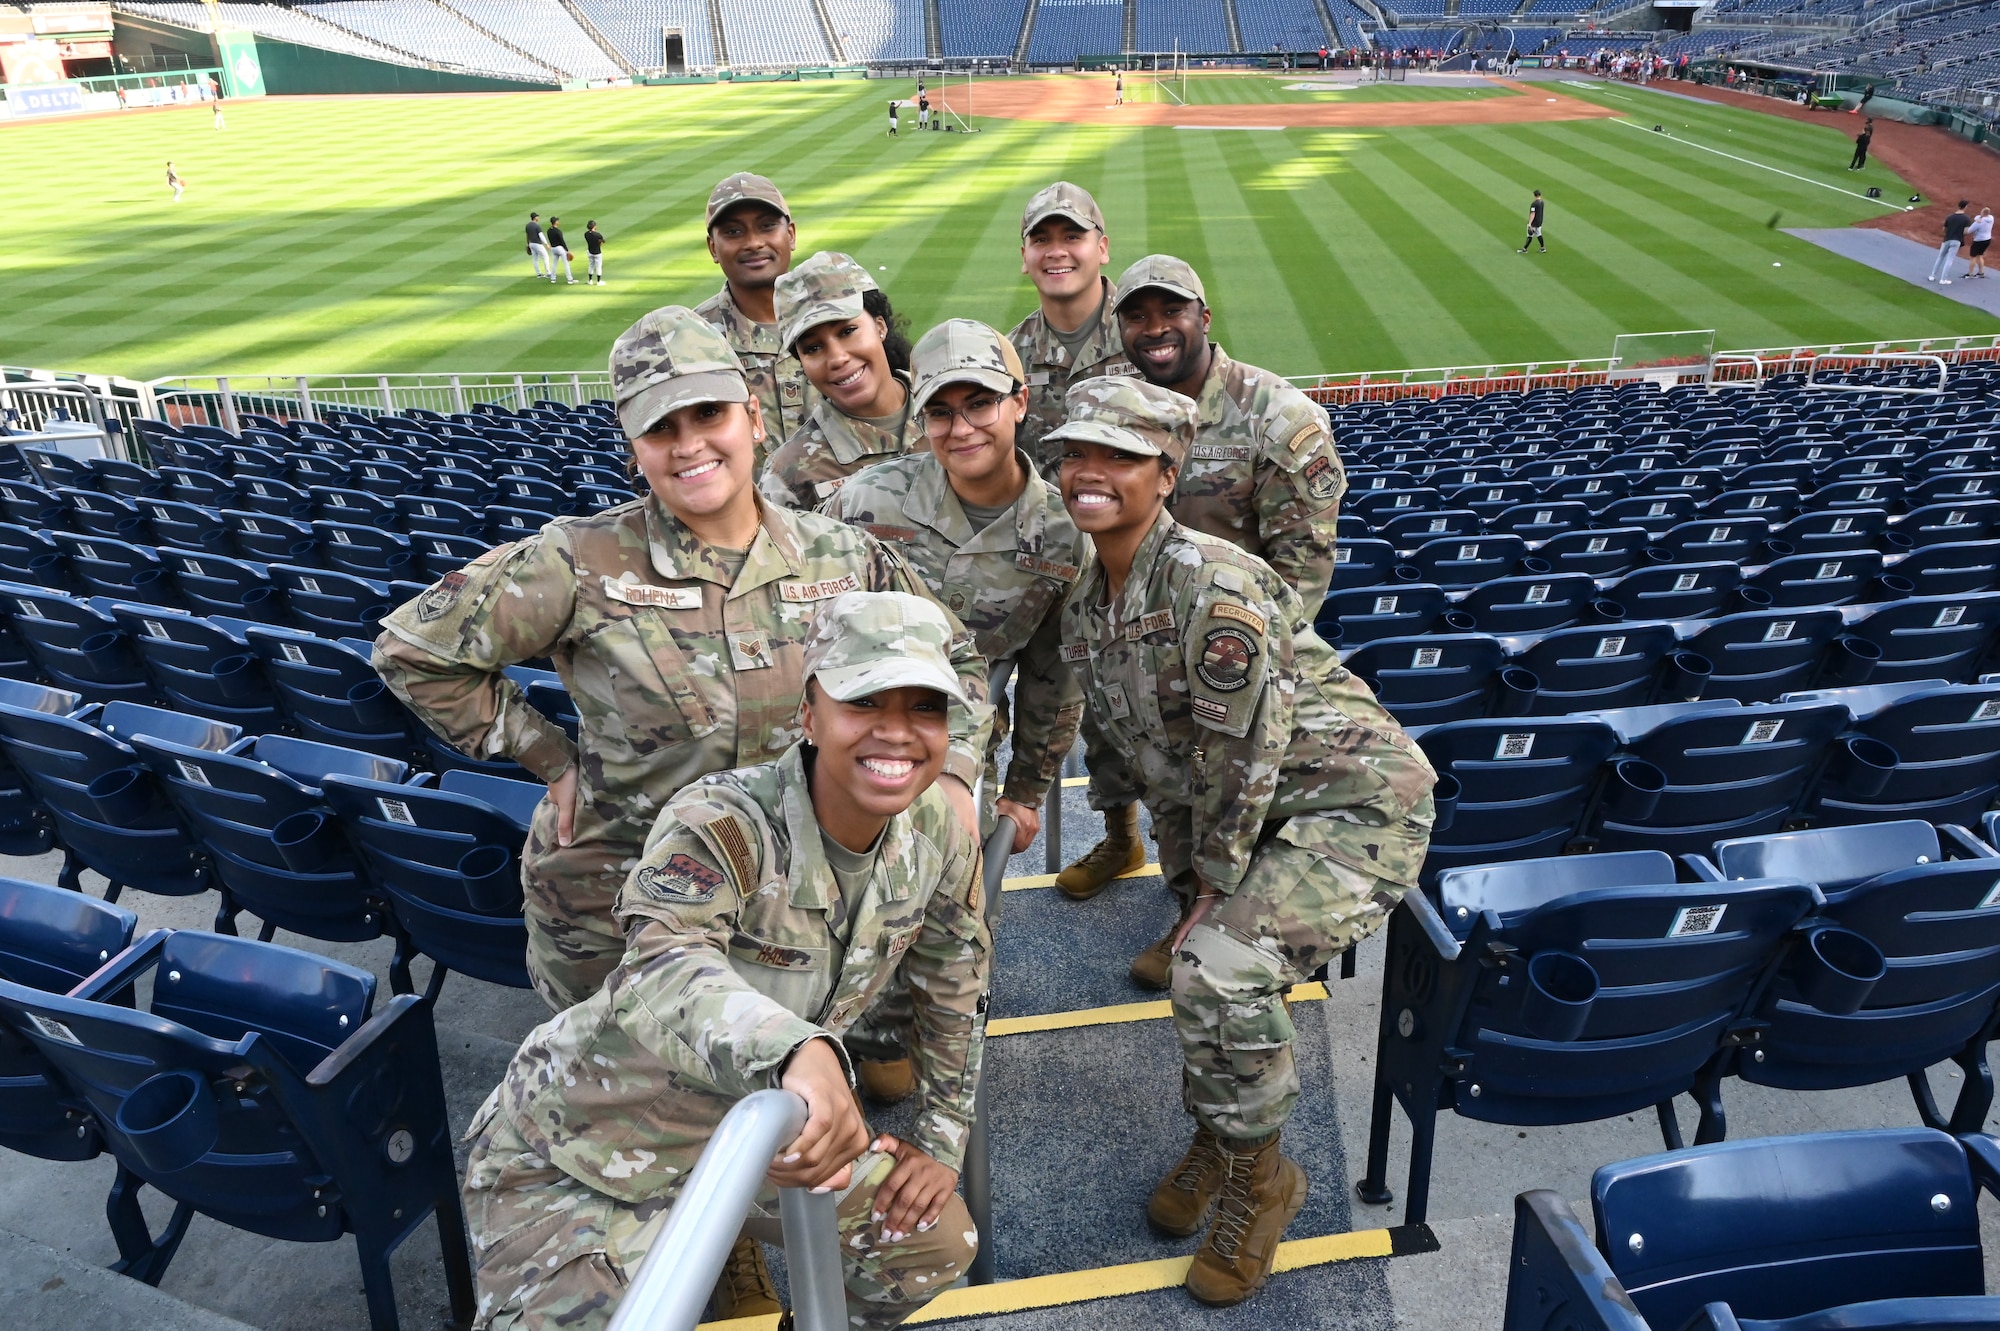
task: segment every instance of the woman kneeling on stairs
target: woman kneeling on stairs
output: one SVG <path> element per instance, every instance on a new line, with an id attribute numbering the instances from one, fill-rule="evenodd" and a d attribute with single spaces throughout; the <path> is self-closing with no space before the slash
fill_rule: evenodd
<path id="1" fill-rule="evenodd" d="M 1183 527 L 1164 509 L 1196 431 L 1191 400 L 1136 378 L 1088 379 L 1068 392 L 1066 421 L 1046 438 L 1061 442 L 1060 490 L 1069 514 L 1097 551 L 1065 605 L 1062 641 L 1099 728 L 1143 785 L 1165 877 L 1183 904 L 1171 947 L 1172 1011 L 1184 1054 L 1183 1101 L 1196 1122 L 1192 1144 L 1153 1192 L 1147 1214 L 1155 1228 L 1180 1237 L 1207 1231 L 1185 1282 L 1197 1301 L 1225 1307 L 1254 1295 L 1271 1273 L 1281 1236 L 1306 1199 L 1305 1172 L 1279 1151 L 1280 1135 L 1300 1092 L 1284 993 L 1374 930 L 1417 879 L 1434 819 L 1432 770 L 1421 752 L 1317 634 L 1296 593 L 1267 563 L 1233 545 Z"/>

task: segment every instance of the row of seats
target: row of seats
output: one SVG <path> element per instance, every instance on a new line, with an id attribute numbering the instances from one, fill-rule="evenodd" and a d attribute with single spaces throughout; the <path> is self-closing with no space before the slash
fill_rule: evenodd
<path id="1" fill-rule="evenodd" d="M 1986 815 L 1984 836 L 1915 820 L 1727 838 L 1679 863 L 1658 849 L 1451 869 L 1401 903 L 1390 922 L 1364 1201 L 1385 1202 L 1392 1108 L 1400 1106 L 1413 1131 L 1406 1218 L 1424 1220 L 1438 1114 L 1445 1110 L 1479 1121 L 1527 1126 L 1588 1122 L 1655 1107 L 1668 1148 L 1683 1144 L 1672 1100 L 1689 1093 L 1698 1107 L 1697 1142 L 1719 1142 L 1727 1132 L 1722 1090 L 1730 1078 L 1795 1091 L 1836 1090 L 1907 1078 L 1920 1118 L 1932 1128 L 1977 1131 L 1994 1097 L 1986 1050 L 2000 1016 L 2000 852 L 1991 847 L 2000 815 Z M 1949 1059 L 1965 1074 L 1958 1101 L 1947 1113 L 1935 1103 L 1924 1070 Z"/>
<path id="2" fill-rule="evenodd" d="M 16 681 L 0 681 L 0 813 L 12 853 L 59 847 L 65 856 L 59 887 L 80 892 L 84 867 L 106 878 L 111 902 L 129 888 L 177 898 L 217 892 L 216 932 L 234 934 L 244 910 L 261 920 L 265 942 L 279 929 L 336 943 L 393 938 L 392 984 L 398 993 L 411 990 L 410 963 L 420 954 L 434 962 L 428 993 L 434 997 L 450 970 L 511 987 L 527 988 L 519 862 L 541 786 L 459 769 L 413 776 L 405 763 L 376 754 L 278 734 L 245 737 L 233 726 L 129 702 L 84 705 L 71 693 Z"/>

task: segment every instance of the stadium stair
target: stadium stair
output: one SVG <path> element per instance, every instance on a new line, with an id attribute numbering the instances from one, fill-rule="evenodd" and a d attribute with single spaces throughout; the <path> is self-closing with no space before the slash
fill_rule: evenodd
<path id="1" fill-rule="evenodd" d="M 627 76 L 636 76 L 642 72 L 618 46 L 610 40 L 575 0 L 558 0 L 563 8 L 598 48 Z"/>
<path id="2" fill-rule="evenodd" d="M 1026 67 L 1027 57 L 1041 0 L 1028 0 L 1023 12 L 1020 31 L 1013 53 L 1012 64 L 1015 69 L 1022 69 Z"/>
<path id="3" fill-rule="evenodd" d="M 543 69 L 551 76 L 558 79 L 566 77 L 565 71 L 559 70 L 542 57 L 516 44 L 497 31 L 483 24 L 470 14 L 441 0 L 428 0 L 437 8 L 488 38 L 503 48 Z"/>
<path id="4" fill-rule="evenodd" d="M 1223 0 L 1223 10 L 1225 25 L 1229 35 L 1230 47 L 1231 52 L 1241 52 L 1245 49 L 1235 0 Z"/>

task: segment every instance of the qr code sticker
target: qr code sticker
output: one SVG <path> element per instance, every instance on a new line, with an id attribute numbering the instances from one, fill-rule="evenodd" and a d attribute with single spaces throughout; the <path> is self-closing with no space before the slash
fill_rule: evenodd
<path id="1" fill-rule="evenodd" d="M 1352 548 L 1342 547 L 1336 551 L 1336 564 L 1344 564 L 1352 562 Z M 438 553 L 443 554 L 449 553 L 448 547 L 440 541 L 436 546 Z"/>
<path id="2" fill-rule="evenodd" d="M 422 503 L 420 506 L 424 516 L 434 518 L 438 515 L 435 505 L 430 503 Z"/>
<path id="3" fill-rule="evenodd" d="M 1500 502 L 1504 497 L 1505 492 L 1500 489 L 1491 489 L 1488 495 L 1488 502 Z"/>
<path id="4" fill-rule="evenodd" d="M 1833 522 L 1831 530 L 1833 534 L 1844 534 L 1852 531 L 1854 520 L 1850 517 L 1840 517 Z"/>
<path id="5" fill-rule="evenodd" d="M 1875 499 L 1880 487 L 1874 485 L 1870 485 L 1863 488 L 1859 493 L 1859 498 L 1865 501 Z"/>
<path id="6" fill-rule="evenodd" d="M 1450 520 L 1446 518 L 1433 518 L 1427 530 L 1432 533 L 1445 533 L 1450 525 Z"/>
<path id="7" fill-rule="evenodd" d="M 87 559 L 93 561 L 97 559 L 93 546 L 86 543 L 79 542 L 75 548 Z"/>
<path id="8" fill-rule="evenodd" d="M 1945 526 L 1967 525 L 1965 512 L 1961 510 L 1953 510 L 1947 516 Z"/>
<path id="9" fill-rule="evenodd" d="M 1766 508 L 1769 502 L 1769 496 L 1758 494 L 1750 497 L 1746 507 L 1752 510 L 1760 510 Z"/>
<path id="10" fill-rule="evenodd" d="M 315 578 L 300 575 L 298 582 L 302 590 L 310 594 L 320 594 L 320 586 Z"/>
<path id="11" fill-rule="evenodd" d="M 1494 755 L 1495 760 L 1526 758 L 1530 757 L 1536 736 L 1531 732 L 1526 733 L 1507 733 L 1501 735 Z"/>
<path id="12" fill-rule="evenodd" d="M 1650 504 L 1648 510 L 1648 517 L 1660 517 L 1666 514 L 1668 507 L 1667 503 L 1663 501 L 1657 501 Z"/>
<path id="13" fill-rule="evenodd" d="M 176 765 L 183 779 L 191 784 L 203 787 L 212 787 L 212 783 L 204 770 L 198 765 L 182 759 L 176 759 Z"/>
<path id="14" fill-rule="evenodd" d="M 1601 493 L 1603 486 L 1603 482 L 1598 479 L 1592 479 L 1585 484 L 1584 492 L 1588 494 L 1592 494 Z"/>
<path id="15" fill-rule="evenodd" d="M 1824 561 L 1818 568 L 1814 576 L 1814 580 L 1826 580 L 1839 576 L 1843 561 Z"/>
<path id="16" fill-rule="evenodd" d="M 2000 877 L 1996 879 L 1978 905 L 1979 909 L 1988 909 L 2000 904 Z"/>
<path id="17" fill-rule="evenodd" d="M 205 576 L 202 565 L 192 559 L 182 557 L 181 561 L 184 572 L 191 576 L 198 577 Z"/>
<path id="18" fill-rule="evenodd" d="M 1608 549 L 1610 537 L 1591 537 L 1587 544 L 1587 553 L 1592 554 L 1604 553 Z"/>
<path id="19" fill-rule="evenodd" d="M 280 644 L 280 649 L 287 661 L 296 664 L 306 664 L 306 657 L 302 647 L 294 643 L 286 642 Z"/>
<path id="20" fill-rule="evenodd" d="M 1457 559 L 1463 561 L 1479 559 L 1480 545 L 1475 544 L 1464 544 L 1458 547 Z"/>
<path id="21" fill-rule="evenodd" d="M 1546 603 L 1552 589 L 1551 584 L 1536 584 L 1528 589 L 1524 599 L 1526 604 L 1541 604 Z"/>
<path id="22" fill-rule="evenodd" d="M 1537 510 L 1534 516 L 1533 525 L 1544 525 L 1550 523 L 1553 517 L 1553 510 Z"/>
<path id="23" fill-rule="evenodd" d="M 36 602 L 23 598 L 16 598 L 16 602 L 25 618 L 41 619 L 46 618 Z"/>
<path id="24" fill-rule="evenodd" d="M 254 519 L 241 519 L 241 524 L 244 530 L 252 534 L 262 534 L 262 529 Z"/>
<path id="25" fill-rule="evenodd" d="M 1776 739 L 1780 732 L 1784 723 L 1782 719 L 1756 720 L 1747 730 L 1739 745 L 1749 745 L 1769 743 Z"/>
<path id="26" fill-rule="evenodd" d="M 1967 608 L 1963 605 L 1941 608 L 1935 619 L 1933 627 L 1940 628 L 1958 626 L 1963 620 Z"/>
<path id="27" fill-rule="evenodd" d="M 148 637 L 161 640 L 170 640 L 170 636 L 161 620 L 146 619 L 142 621 Z"/>
<path id="28" fill-rule="evenodd" d="M 30 1012 L 25 1013 L 30 1023 L 43 1037 L 76 1046 L 81 1046 L 82 1042 L 65 1023 Z"/>
<path id="29" fill-rule="evenodd" d="M 377 803 L 385 819 L 390 822 L 406 826 L 416 826 L 417 822 L 408 804 L 404 801 L 382 797 L 378 797 Z"/>
<path id="30" fill-rule="evenodd" d="M 1685 573 L 1676 575 L 1673 590 L 1679 592 L 1694 590 L 1698 587 L 1700 580 L 1700 573 Z"/>
<path id="31" fill-rule="evenodd" d="M 1395 613 L 1399 599 L 1396 595 L 1389 596 L 1379 596 L 1374 600 L 1372 613 L 1378 615 Z"/>
<path id="32" fill-rule="evenodd" d="M 1983 722 L 2000 720 L 2000 699 L 1983 701 L 1976 709 L 1970 718 L 1970 722 Z"/>
<path id="33" fill-rule="evenodd" d="M 1431 647 L 1415 649 L 1410 669 L 1420 670 L 1437 668 L 1441 663 L 1442 649 Z"/>
<path id="34" fill-rule="evenodd" d="M 331 534 L 335 542 L 344 545 L 352 545 L 352 537 L 345 531 L 336 527 L 331 529 Z"/>
<path id="35" fill-rule="evenodd" d="M 1671 939 L 1712 934 L 1718 930 L 1726 909 L 1726 903 L 1685 907 L 1678 911 L 1666 936 Z"/>
<path id="36" fill-rule="evenodd" d="M 1627 639 L 1621 636 L 1601 638 L 1594 655 L 1598 658 L 1607 658 L 1619 656 L 1623 653 Z"/>
<path id="37" fill-rule="evenodd" d="M 1777 642 L 1790 640 L 1796 627 L 1796 621 L 1781 621 L 1775 622 L 1768 626 L 1763 638 L 1763 642 Z"/>

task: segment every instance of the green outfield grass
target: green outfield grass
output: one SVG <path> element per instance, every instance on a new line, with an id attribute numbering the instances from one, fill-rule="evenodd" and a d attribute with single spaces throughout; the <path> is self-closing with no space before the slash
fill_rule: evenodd
<path id="1" fill-rule="evenodd" d="M 230 103 L 221 134 L 202 108 L 1 127 L 13 241 L 0 250 L 0 362 L 132 374 L 594 368 L 620 329 L 652 305 L 703 299 L 719 280 L 702 244 L 701 203 L 716 178 L 746 168 L 775 176 L 794 203 L 802 249 L 843 248 L 863 259 L 918 328 L 952 314 L 1008 325 L 1033 306 L 1018 260 L 1019 209 L 1031 191 L 1060 175 L 1094 189 L 1109 218 L 1115 269 L 1153 249 L 1182 254 L 1205 276 L 1220 338 L 1237 356 L 1287 373 L 1605 355 L 1616 333 L 1714 327 L 1726 348 L 2000 331 L 2000 320 L 1843 260 L 1767 226 L 1840 226 L 1880 213 L 1881 206 L 1820 186 L 1908 193 L 1886 170 L 1846 173 L 1845 126 L 1803 124 L 1626 89 L 1535 88 L 1530 96 L 1587 96 L 1631 112 L 1634 119 L 1508 127 L 1326 129 L 1256 132 L 979 122 L 983 133 L 884 136 L 885 102 L 905 85 L 839 82 L 466 97 L 283 99 Z M 521 232 L 530 208 L 562 214 L 573 239 L 593 216 L 610 238 L 607 289 L 533 282 Z M 1548 192 L 1550 255 L 1516 255 L 1530 188 Z M 1650 134 L 1657 120 L 1678 134 L 1805 177 L 1796 180 Z M 162 182 L 169 156 L 193 184 L 176 207 Z"/>
<path id="2" fill-rule="evenodd" d="M 1385 102 L 1462 101 L 1519 95 L 1510 89 L 1493 87 L 1457 87 L 1413 86 L 1406 83 L 1365 83 L 1354 86 L 1305 89 L 1298 84 L 1323 79 L 1323 75 L 1298 73 L 1277 76 L 1261 73 L 1196 73 L 1189 76 L 1182 99 L 1189 105 L 1245 105 L 1287 103 L 1310 104 L 1351 104 Z M 1153 100 L 1150 75 L 1144 75 L 1137 89 L 1145 100 Z M 1177 92 L 1181 85 L 1168 83 Z M 1171 100 L 1163 94 L 1158 100 Z"/>

